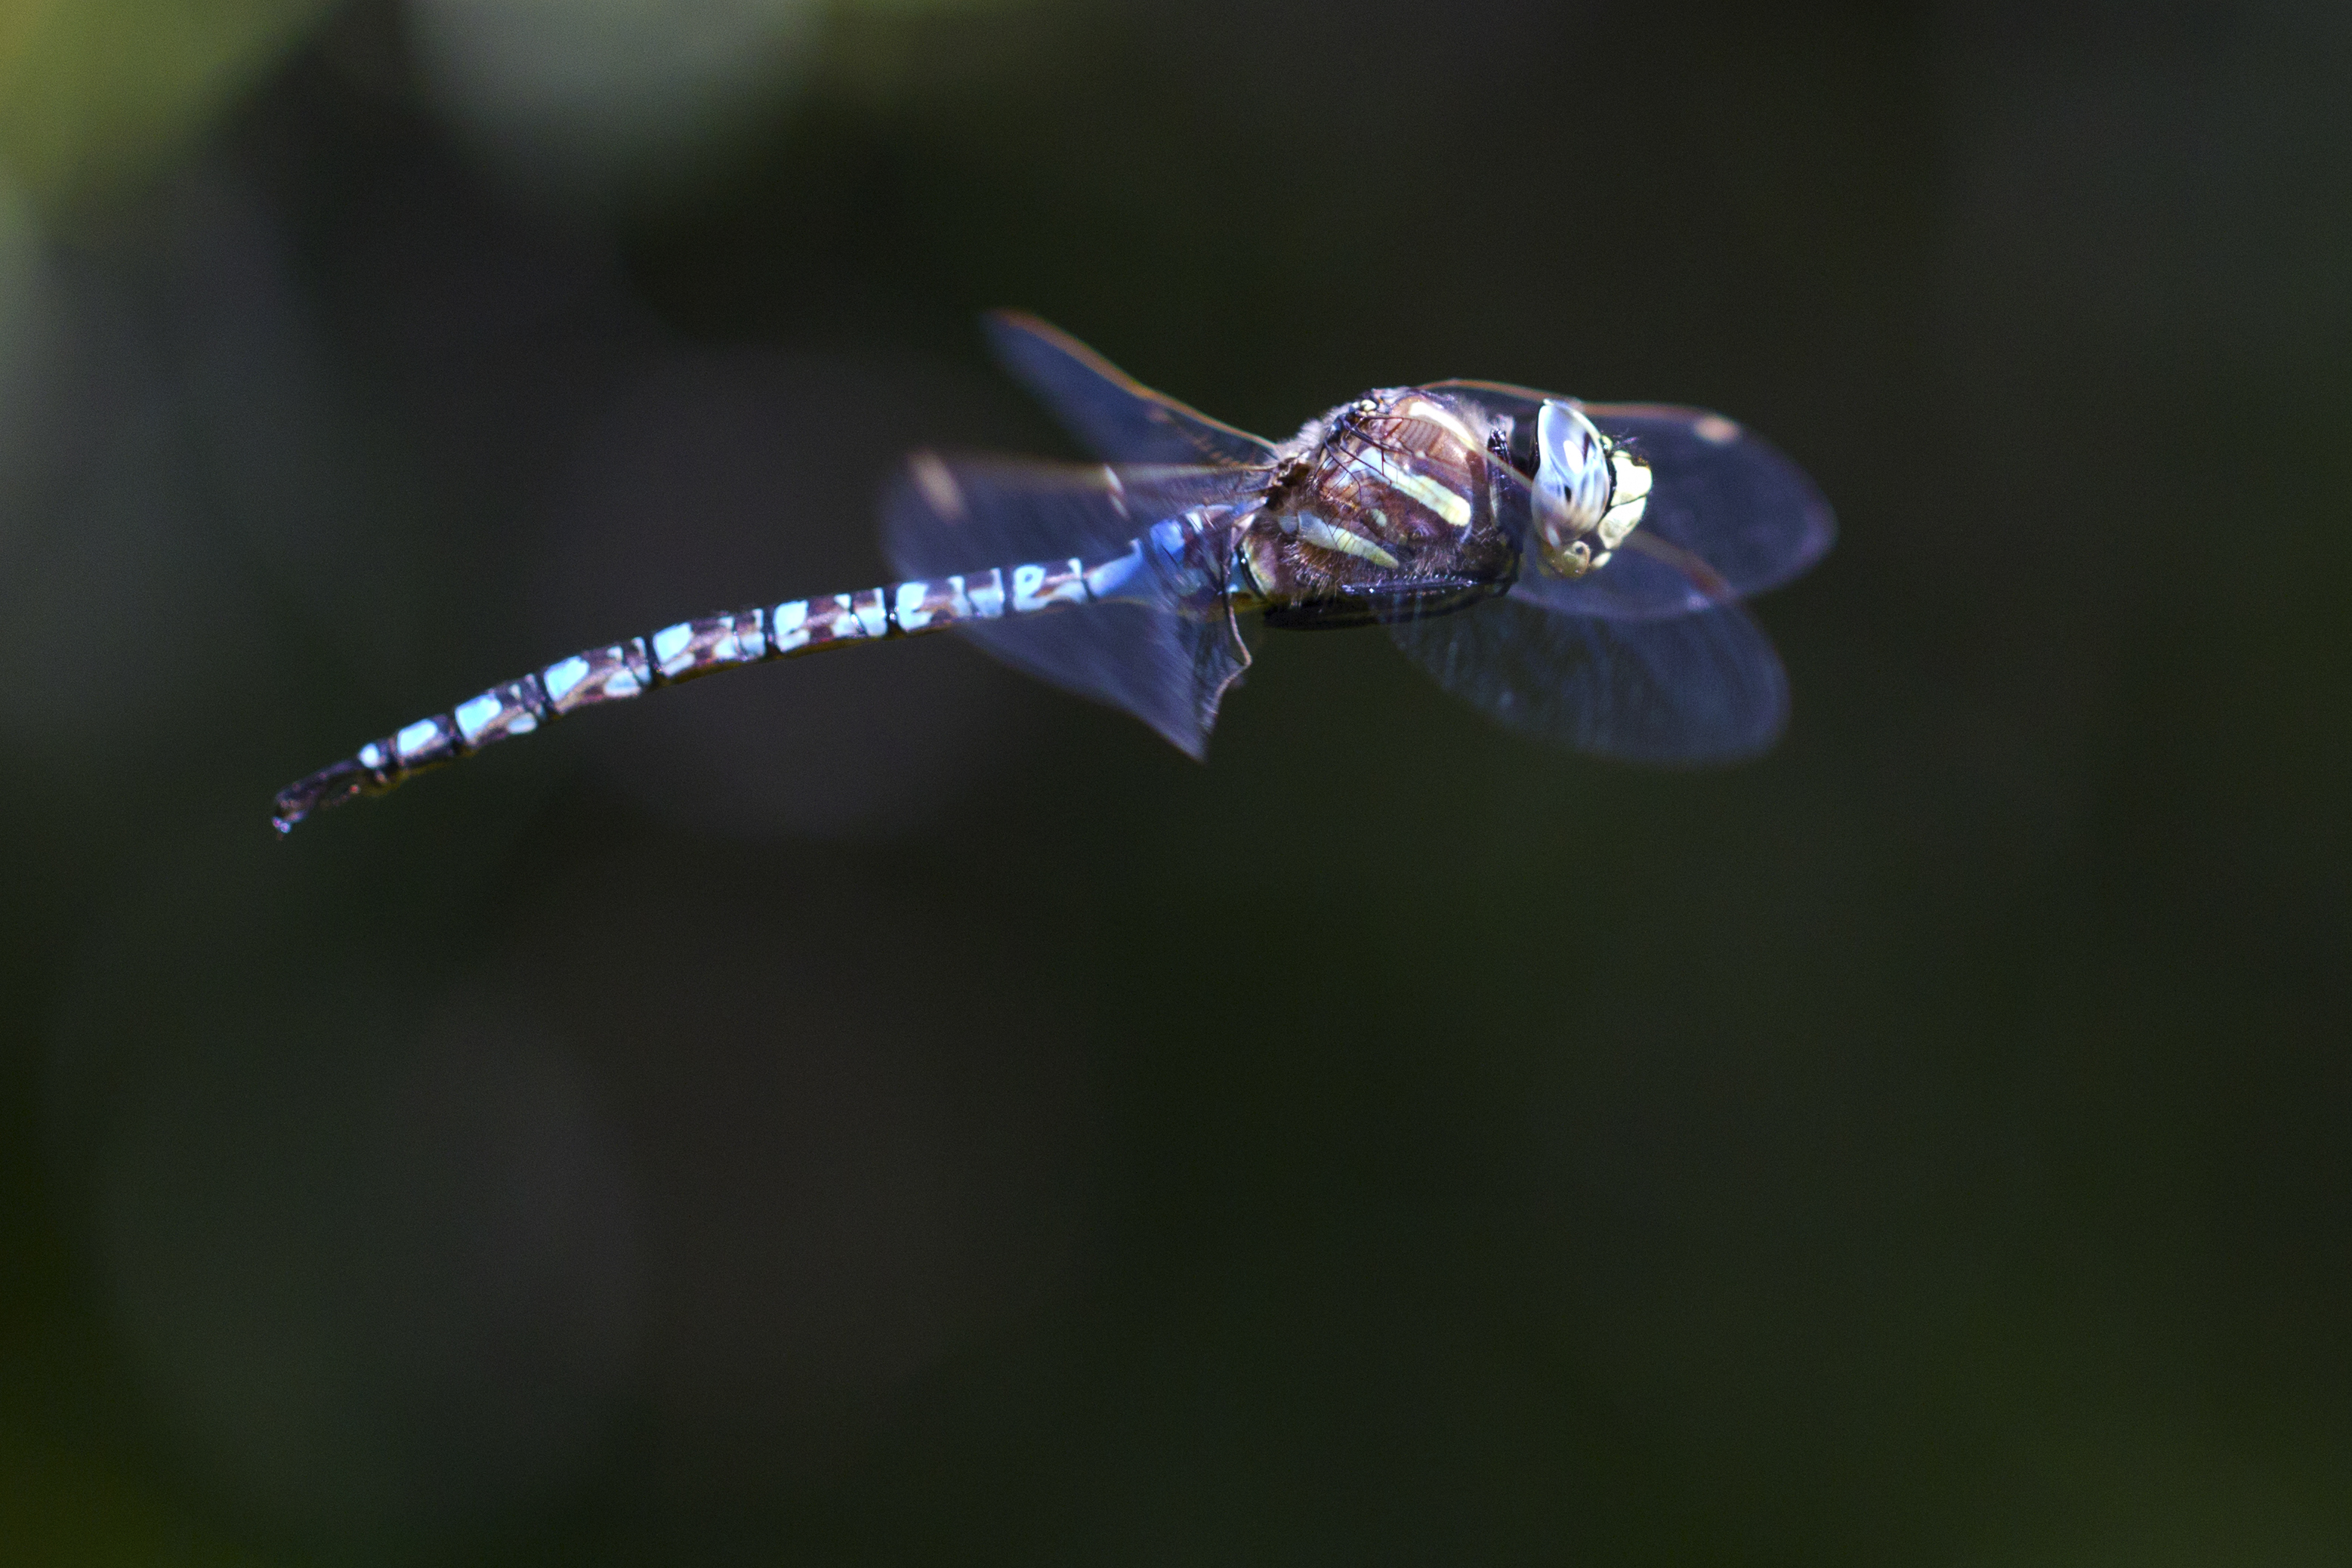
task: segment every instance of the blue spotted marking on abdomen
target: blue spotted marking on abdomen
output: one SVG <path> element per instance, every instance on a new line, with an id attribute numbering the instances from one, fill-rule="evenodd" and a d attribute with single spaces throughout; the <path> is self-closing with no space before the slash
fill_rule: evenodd
<path id="1" fill-rule="evenodd" d="M 1150 552 L 1139 542 L 1122 555 L 1089 567 L 1077 559 L 1015 565 L 740 610 L 675 623 L 653 633 L 573 654 L 460 703 L 452 712 L 423 719 L 278 793 L 272 823 L 281 835 L 317 812 L 361 795 L 385 793 L 408 778 L 511 736 L 527 734 L 573 713 L 717 672 L 852 644 L 943 631 L 966 623 L 1077 606 L 1115 597 L 1154 554 L 1166 557 L 1154 569 L 1173 570 L 1183 551 L 1160 545 L 1157 531 Z"/>

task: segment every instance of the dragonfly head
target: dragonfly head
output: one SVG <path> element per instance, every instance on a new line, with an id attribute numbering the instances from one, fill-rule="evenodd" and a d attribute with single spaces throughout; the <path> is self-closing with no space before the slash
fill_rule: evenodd
<path id="1" fill-rule="evenodd" d="M 1607 438 L 1573 402 L 1547 398 L 1538 413 L 1534 486 L 1534 546 L 1539 565 L 1549 574 L 1574 579 L 1602 566 L 1643 519 L 1651 488 L 1651 470 L 1641 458 Z"/>

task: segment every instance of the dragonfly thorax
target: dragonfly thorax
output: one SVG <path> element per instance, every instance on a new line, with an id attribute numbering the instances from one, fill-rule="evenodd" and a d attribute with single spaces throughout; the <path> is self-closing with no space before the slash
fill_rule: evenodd
<path id="1" fill-rule="evenodd" d="M 1517 572 L 1518 549 L 1501 521 L 1509 509 L 1498 505 L 1498 488 L 1517 482 L 1488 446 L 1490 417 L 1444 395 L 1411 387 L 1371 393 L 1313 422 L 1288 446 L 1275 479 L 1242 542 L 1243 563 L 1267 602 L 1269 624 L 1292 626 L 1351 626 L 1454 607 L 1507 589 Z"/>

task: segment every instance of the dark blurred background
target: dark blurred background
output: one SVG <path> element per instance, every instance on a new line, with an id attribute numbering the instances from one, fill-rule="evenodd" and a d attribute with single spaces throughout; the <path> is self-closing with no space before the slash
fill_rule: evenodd
<path id="1" fill-rule="evenodd" d="M 0 1559 L 30 1563 L 2336 1563 L 2352 1558 L 2352 1079 L 2346 1026 L 2352 684 L 2352 13 L 2336 3 L 1123 5 L 1054 0 L 14 0 L 0 8 Z M 895 456 L 918 443 L 1069 450 L 985 361 L 976 312 L 1031 307 L 1176 395 L 1272 435 L 1365 386 L 1463 374 L 1725 408 L 1772 436 L 1832 497 L 1843 536 L 1820 570 L 1759 606 L 1790 668 L 1794 727 L 1761 764 L 1667 776 L 1537 752 L 1443 698 L 1376 636 L 1271 638 L 1201 768 L 1124 718 L 1059 698 L 941 638 L 706 684 L 537 738 L 272 842 L 270 792 L 401 723 L 581 645 L 719 606 L 879 581 L 872 503 Z"/>

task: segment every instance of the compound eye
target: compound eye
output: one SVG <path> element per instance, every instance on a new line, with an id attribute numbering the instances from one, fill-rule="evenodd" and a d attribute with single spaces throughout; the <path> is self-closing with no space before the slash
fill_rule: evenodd
<path id="1" fill-rule="evenodd" d="M 1606 443 L 1591 422 L 1573 405 L 1559 400 L 1546 400 L 1538 415 L 1536 489 L 1545 503 L 1547 531 L 1559 531 L 1565 536 L 1586 532 L 1599 523 L 1610 501 L 1611 476 Z"/>

